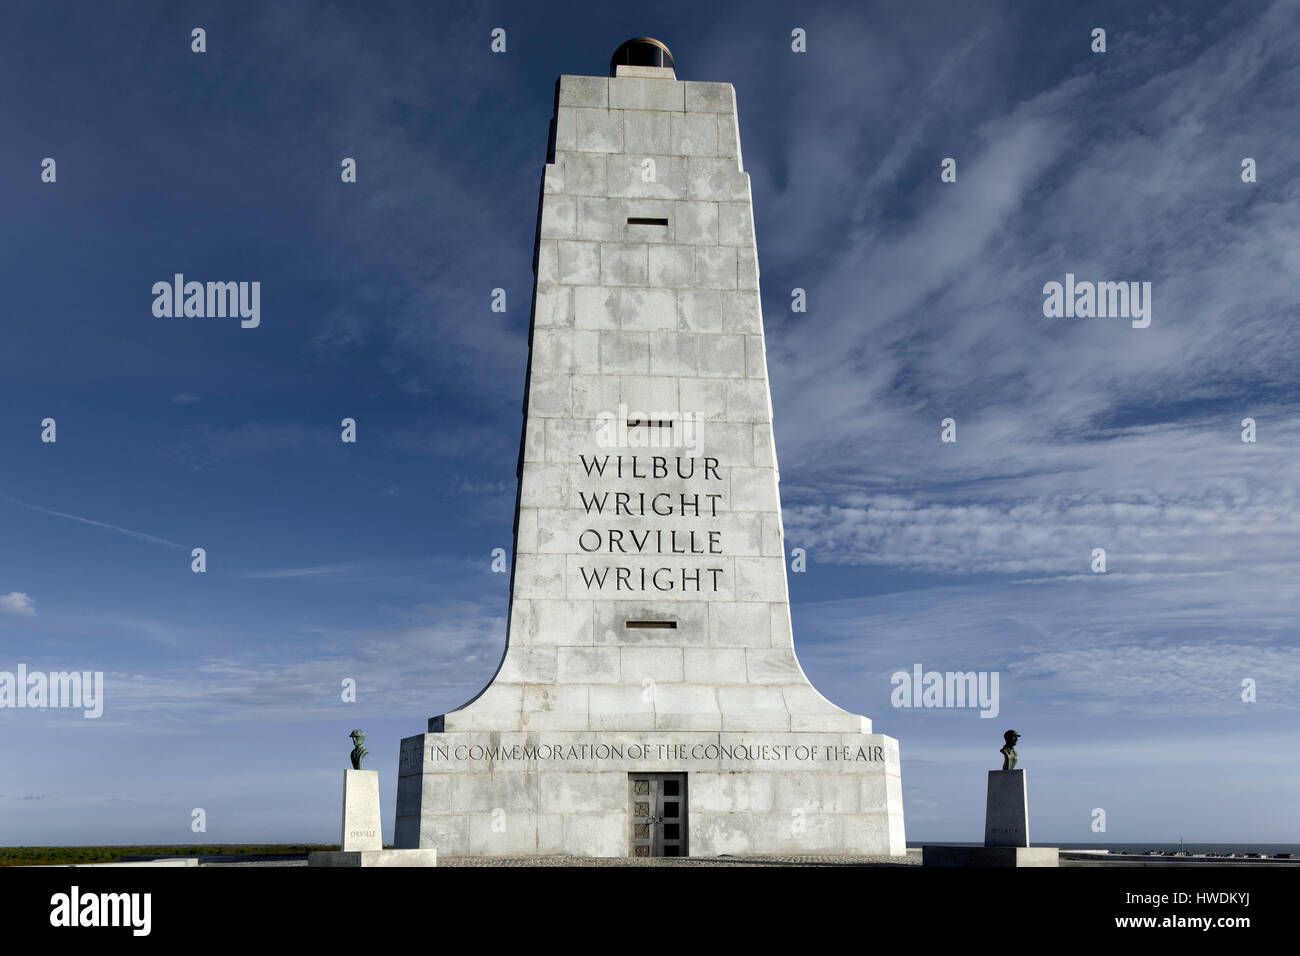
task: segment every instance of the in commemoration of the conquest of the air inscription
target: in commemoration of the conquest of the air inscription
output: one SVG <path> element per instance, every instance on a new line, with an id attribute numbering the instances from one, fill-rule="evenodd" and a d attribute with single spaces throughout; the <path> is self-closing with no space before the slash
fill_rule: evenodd
<path id="1" fill-rule="evenodd" d="M 661 742 L 590 744 L 574 744 L 539 742 L 516 744 L 428 744 L 425 758 L 431 762 L 464 761 L 487 762 L 545 762 L 577 764 L 610 760 L 624 761 L 721 760 L 760 763 L 827 764 L 885 760 L 883 747 L 879 745 L 854 746 L 751 743 Z M 401 755 L 401 768 L 405 770 L 418 764 L 420 746 L 404 743 Z"/>

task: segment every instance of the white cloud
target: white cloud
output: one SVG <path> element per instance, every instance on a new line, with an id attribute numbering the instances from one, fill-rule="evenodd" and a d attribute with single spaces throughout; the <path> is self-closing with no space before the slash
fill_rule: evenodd
<path id="1" fill-rule="evenodd" d="M 0 610 L 23 616 L 34 617 L 36 613 L 33 603 L 26 593 L 20 592 L 12 592 L 6 595 L 0 595 Z"/>

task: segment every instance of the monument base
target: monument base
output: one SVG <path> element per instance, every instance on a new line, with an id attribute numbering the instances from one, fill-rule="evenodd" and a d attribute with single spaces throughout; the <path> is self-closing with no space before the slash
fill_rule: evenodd
<path id="1" fill-rule="evenodd" d="M 439 847 L 446 855 L 479 857 L 571 855 L 588 857 L 852 854 L 905 856 L 898 741 L 884 735 L 866 733 L 670 732 L 546 732 L 446 732 L 409 737 L 402 741 L 394 844 L 399 847 Z M 656 798 L 660 783 L 672 788 Z"/>
<path id="2" fill-rule="evenodd" d="M 1059 848 L 1054 847 L 940 846 L 923 846 L 923 865 L 939 867 L 1059 867 Z"/>
<path id="3" fill-rule="evenodd" d="M 437 849 L 392 849 L 386 850 L 313 852 L 309 854 L 308 865 L 323 867 L 432 867 L 437 865 Z"/>

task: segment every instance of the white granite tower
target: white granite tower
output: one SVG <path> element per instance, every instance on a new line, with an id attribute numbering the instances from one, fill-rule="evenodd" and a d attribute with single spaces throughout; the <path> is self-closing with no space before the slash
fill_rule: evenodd
<path id="1" fill-rule="evenodd" d="M 749 181 L 741 163 L 734 89 L 729 83 L 678 82 L 666 47 L 644 38 L 619 47 L 610 77 L 561 76 L 543 186 L 506 650 L 491 685 L 463 707 L 429 720 L 429 732 L 401 742 L 395 846 L 436 848 L 443 856 L 572 854 L 594 856 L 863 853 L 901 854 L 905 851 L 897 740 L 871 732 L 870 720 L 835 707 L 813 689 L 794 657 Z"/>

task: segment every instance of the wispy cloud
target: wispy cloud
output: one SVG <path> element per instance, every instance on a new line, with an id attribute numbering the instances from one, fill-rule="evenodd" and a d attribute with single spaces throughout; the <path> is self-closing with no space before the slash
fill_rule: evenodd
<path id="1" fill-rule="evenodd" d="M 1289 588 L 1290 568 L 1266 575 L 1254 569 L 1228 572 L 1215 588 L 1196 576 L 1174 579 L 1108 578 L 1097 574 L 1085 582 L 1057 579 L 1019 589 L 976 584 L 936 585 L 869 597 L 800 604 L 793 610 L 798 654 L 812 680 L 842 706 L 852 705 L 888 724 L 890 675 L 920 662 L 929 671 L 983 670 L 1000 672 L 1003 710 L 1035 713 L 1037 720 L 1074 714 L 1194 717 L 1292 713 L 1300 708 L 1300 657 L 1294 646 L 1295 599 Z M 1242 696 L 1247 678 L 1256 684 L 1257 700 L 1248 704 Z"/>
<path id="2" fill-rule="evenodd" d="M 186 550 L 185 546 L 169 540 L 107 523 L 42 507 L 17 500 L 7 495 L 0 494 L 0 498 L 25 509 L 58 517 L 115 532 L 155 544 L 177 549 Z"/>
<path id="3" fill-rule="evenodd" d="M 290 453 L 296 453 L 306 446 L 323 447 L 329 439 L 324 429 L 312 430 L 303 425 L 295 423 L 277 423 L 250 422 L 231 427 L 202 426 L 196 438 L 176 444 L 163 452 L 164 458 L 201 469 L 217 463 L 253 456 Z M 337 432 L 330 436 L 337 441 Z"/>
<path id="4" fill-rule="evenodd" d="M 300 567 L 279 568 L 255 570 L 236 573 L 233 577 L 252 579 L 289 579 L 337 577 L 351 573 L 359 566 L 354 563 L 340 563 L 340 564 Z"/>
<path id="5" fill-rule="evenodd" d="M 441 712 L 464 704 L 489 682 L 504 649 L 505 619 L 474 601 L 452 600 L 393 610 L 397 626 L 375 626 L 359 632 L 337 631 L 315 634 L 309 641 L 294 644 L 288 657 L 242 653 L 237 657 L 211 656 L 179 668 L 151 668 L 147 673 L 105 669 L 105 725 L 146 721 L 153 730 L 165 729 L 157 721 L 186 733 L 199 723 L 274 719 L 299 720 L 309 715 L 326 720 L 347 713 L 340 697 L 344 678 L 356 680 L 358 700 L 368 715 L 399 717 Z"/>

